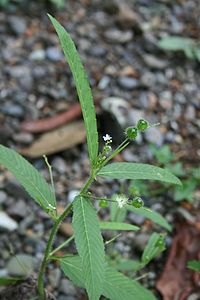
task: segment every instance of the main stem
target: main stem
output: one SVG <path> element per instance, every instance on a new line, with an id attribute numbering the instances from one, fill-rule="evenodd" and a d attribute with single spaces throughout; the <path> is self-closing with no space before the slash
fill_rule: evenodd
<path id="1" fill-rule="evenodd" d="M 51 231 L 50 235 L 45 251 L 44 257 L 42 263 L 40 267 L 38 278 L 38 290 L 39 296 L 41 300 L 45 300 L 46 298 L 45 290 L 44 288 L 43 275 L 45 271 L 48 261 L 50 252 L 51 252 L 53 242 L 56 234 L 61 223 L 70 212 L 72 207 L 72 204 L 69 204 L 64 211 L 59 217 L 54 224 Z"/>

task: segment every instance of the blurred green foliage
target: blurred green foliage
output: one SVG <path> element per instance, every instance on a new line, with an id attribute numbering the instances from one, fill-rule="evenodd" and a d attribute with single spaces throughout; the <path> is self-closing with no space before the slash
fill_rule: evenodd
<path id="1" fill-rule="evenodd" d="M 178 36 L 166 36 L 168 37 L 163 37 L 162 39 L 158 41 L 158 46 L 164 50 L 177 51 L 182 51 L 185 55 L 186 57 L 190 59 L 194 59 L 200 62 L 200 44 L 199 42 L 189 38 L 186 38 Z"/>
<path id="2" fill-rule="evenodd" d="M 176 156 L 170 149 L 169 145 L 165 145 L 160 148 L 154 145 L 150 147 L 154 160 L 158 163 L 160 167 L 163 167 L 168 170 L 181 179 L 182 186 L 178 187 L 173 187 L 166 184 L 159 188 L 154 189 L 151 185 L 147 185 L 143 182 L 136 180 L 132 181 L 129 187 L 129 193 L 134 196 L 140 196 L 140 197 L 144 196 L 148 197 L 153 196 L 159 196 L 168 191 L 172 194 L 172 196 L 175 201 L 179 201 L 186 200 L 193 203 L 194 198 L 194 194 L 197 189 L 200 185 L 200 168 L 185 168 L 182 162 L 176 161 Z"/>

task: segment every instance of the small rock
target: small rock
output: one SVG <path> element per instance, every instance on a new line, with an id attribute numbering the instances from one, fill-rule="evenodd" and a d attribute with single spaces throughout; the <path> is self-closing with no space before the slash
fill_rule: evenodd
<path id="1" fill-rule="evenodd" d="M 150 88 L 155 85 L 156 81 L 156 79 L 154 73 L 150 72 L 145 72 L 141 77 L 140 79 L 141 85 L 145 87 Z"/>
<path id="2" fill-rule="evenodd" d="M 139 24 L 141 20 L 140 19 L 139 15 L 138 15 L 132 10 L 130 6 L 122 2 L 121 2 L 119 6 L 119 11 L 117 19 L 117 23 L 123 28 L 131 28 L 138 27 L 139 29 Z"/>
<path id="3" fill-rule="evenodd" d="M 34 271 L 35 259 L 35 258 L 29 255 L 25 254 L 19 254 L 15 256 L 17 257 L 12 257 L 9 261 L 6 267 L 10 276 L 25 276 L 29 275 Z"/>
<path id="4" fill-rule="evenodd" d="M 18 225 L 16 221 L 9 217 L 6 213 L 2 212 L 0 212 L 0 228 L 1 228 L 5 229 L 9 231 L 13 231 L 17 229 L 18 227 Z"/>
<path id="5" fill-rule="evenodd" d="M 145 54 L 142 56 L 144 61 L 148 67 L 158 69 L 165 69 L 167 67 L 168 63 L 166 60 L 163 60 L 159 59 L 156 57 L 150 54 Z"/>
<path id="6" fill-rule="evenodd" d="M 27 25 L 24 19 L 24 18 L 16 16 L 9 16 L 8 21 L 9 26 L 13 33 L 16 33 L 14 34 L 19 35 L 23 34 L 26 30 L 27 29 Z"/>
<path id="7" fill-rule="evenodd" d="M 150 237 L 148 234 L 142 233 L 140 234 L 135 237 L 134 244 L 139 250 L 144 250 L 145 247 Z"/>
<path id="8" fill-rule="evenodd" d="M 1 204 L 5 202 L 7 198 L 7 194 L 3 191 L 0 191 L 0 204 Z"/>
<path id="9" fill-rule="evenodd" d="M 137 109 L 131 109 L 129 112 L 129 119 L 130 123 L 134 126 L 137 122 L 140 119 L 144 119 L 145 117 L 145 115 L 144 111 Z"/>
<path id="10" fill-rule="evenodd" d="M 173 102 L 172 95 L 171 91 L 165 91 L 161 92 L 159 96 L 160 98 L 160 104 L 163 109 L 167 110 L 171 110 L 172 108 Z"/>
<path id="11" fill-rule="evenodd" d="M 1 110 L 4 114 L 14 117 L 18 117 L 20 118 L 24 116 L 24 111 L 22 107 L 23 106 L 16 105 L 12 104 L 14 105 L 5 105 L 5 106 L 1 108 Z"/>
<path id="12" fill-rule="evenodd" d="M 42 49 L 38 49 L 34 51 L 30 54 L 30 59 L 33 60 L 40 61 L 45 59 L 45 51 Z"/>
<path id="13" fill-rule="evenodd" d="M 130 30 L 125 31 L 121 31 L 117 29 L 109 29 L 105 31 L 104 35 L 107 40 L 112 43 L 119 43 L 123 44 L 129 42 L 133 39 L 133 32 Z"/>
<path id="14" fill-rule="evenodd" d="M 145 218 L 142 216 L 135 214 L 131 212 L 132 213 L 129 213 L 128 217 L 131 222 L 132 222 L 132 224 L 138 225 L 142 225 L 144 222 Z"/>
<path id="15" fill-rule="evenodd" d="M 130 77 L 122 77 L 118 78 L 118 83 L 121 88 L 128 90 L 133 90 L 139 86 L 139 84 L 138 80 Z"/>
<path id="16" fill-rule="evenodd" d="M 10 215 L 15 216 L 22 218 L 24 218 L 29 212 L 29 210 L 27 206 L 23 200 L 18 200 L 14 205 L 10 207 L 8 211 Z"/>
<path id="17" fill-rule="evenodd" d="M 149 128 L 147 131 L 144 132 L 146 140 L 151 143 L 155 143 L 158 147 L 162 146 L 164 140 L 164 136 L 163 135 L 158 128 L 154 127 Z"/>
<path id="18" fill-rule="evenodd" d="M 46 54 L 47 58 L 51 60 L 52 61 L 59 61 L 63 59 L 63 54 L 59 48 L 55 47 L 49 47 L 48 49 L 47 47 Z"/>
<path id="19" fill-rule="evenodd" d="M 76 294 L 77 293 L 75 288 L 73 284 L 67 279 L 63 279 L 61 280 L 60 291 L 64 294 L 70 296 L 75 296 Z"/>
<path id="20" fill-rule="evenodd" d="M 29 133 L 17 133 L 19 134 L 15 134 L 13 137 L 13 140 L 17 142 L 22 143 L 28 145 L 32 143 L 33 141 L 33 135 Z"/>
<path id="21" fill-rule="evenodd" d="M 81 192 L 77 190 L 71 190 L 68 194 L 68 200 L 71 204 L 72 202 L 76 196 Z"/>
<path id="22" fill-rule="evenodd" d="M 52 167 L 56 170 L 61 174 L 65 174 L 67 172 L 67 168 L 66 163 L 64 159 L 60 157 L 55 157 L 52 162 Z"/>
<path id="23" fill-rule="evenodd" d="M 107 97 L 109 98 L 105 98 L 101 101 L 101 105 L 104 110 L 110 113 L 115 117 L 117 121 L 122 127 L 126 127 L 127 126 L 127 122 L 129 118 L 129 113 L 130 107 L 128 102 L 124 99 L 116 97 Z"/>
<path id="24" fill-rule="evenodd" d="M 103 76 L 99 82 L 98 84 L 98 88 L 101 90 L 102 90 L 106 89 L 110 82 L 110 77 L 106 76 Z"/>
<path id="25" fill-rule="evenodd" d="M 51 271 L 49 275 L 49 280 L 51 284 L 52 287 L 54 288 L 58 287 L 60 282 L 61 276 L 61 270 L 58 268 L 56 268 L 52 270 Z"/>
<path id="26" fill-rule="evenodd" d="M 100 57 L 104 57 L 106 55 L 107 51 L 107 49 L 99 46 L 92 46 L 94 47 L 90 47 L 88 51 L 88 52 L 91 56 L 99 58 Z"/>
<path id="27" fill-rule="evenodd" d="M 187 299 L 188 300 L 199 300 L 200 298 L 199 299 L 200 295 L 200 294 L 194 293 L 190 295 Z"/>
<path id="28" fill-rule="evenodd" d="M 196 114 L 194 106 L 190 105 L 188 106 L 187 107 L 185 113 L 185 118 L 190 121 L 191 121 L 195 120 L 196 116 Z"/>

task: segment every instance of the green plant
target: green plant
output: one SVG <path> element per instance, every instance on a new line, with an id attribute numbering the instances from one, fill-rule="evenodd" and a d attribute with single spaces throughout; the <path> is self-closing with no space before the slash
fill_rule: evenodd
<path id="1" fill-rule="evenodd" d="M 200 62 L 200 44 L 199 42 L 189 38 L 186 38 L 178 36 L 166 36 L 168 37 L 163 37 L 162 39 L 158 41 L 158 45 L 161 49 L 165 50 L 174 51 L 182 51 L 188 59 L 195 59 Z"/>
<path id="2" fill-rule="evenodd" d="M 179 179 L 168 171 L 151 165 L 134 163 L 109 163 L 113 157 L 122 151 L 131 141 L 135 139 L 135 135 L 126 130 L 126 135 L 124 141 L 116 149 L 112 150 L 112 138 L 107 134 L 103 137 L 105 144 L 102 151 L 98 154 L 98 136 L 95 111 L 91 92 L 85 72 L 79 56 L 74 44 L 70 36 L 65 30 L 50 14 L 49 17 L 57 33 L 67 61 L 70 67 L 75 83 L 79 99 L 81 106 L 86 130 L 88 151 L 91 167 L 90 176 L 81 190 L 78 196 L 66 207 L 60 216 L 57 212 L 57 207 L 53 184 L 53 179 L 51 167 L 45 157 L 50 172 L 51 184 L 51 188 L 34 167 L 21 156 L 14 151 L 0 144 L 0 164 L 12 172 L 33 199 L 42 207 L 52 220 L 53 224 L 38 275 L 38 293 L 41 300 L 45 300 L 45 292 L 43 278 L 47 265 L 50 260 L 58 260 L 64 273 L 77 285 L 86 289 L 88 296 L 90 300 L 97 300 L 102 295 L 112 300 L 128 300 L 134 297 L 138 300 L 151 300 L 155 299 L 154 295 L 143 287 L 136 281 L 132 280 L 116 270 L 109 263 L 106 258 L 105 249 L 116 237 L 109 241 L 104 241 L 100 230 L 140 230 L 137 226 L 119 221 L 118 216 L 124 211 L 130 210 L 142 215 L 153 220 L 170 231 L 170 226 L 162 216 L 144 207 L 135 207 L 135 202 L 124 194 L 120 194 L 110 199 L 103 197 L 96 197 L 90 193 L 89 189 L 92 183 L 100 177 L 119 179 L 136 179 L 155 180 L 180 185 Z M 142 256 L 140 266 L 142 266 L 147 263 L 164 249 L 164 243 L 163 236 L 155 233 L 151 238 Z M 53 243 L 60 225 L 65 218 L 73 212 L 72 227 L 73 225 L 74 235 L 57 248 L 53 250 Z M 97 212 L 93 205 L 94 200 L 100 201 L 100 208 L 106 204 L 110 206 L 114 216 L 110 222 L 106 221 L 100 222 L 98 218 Z M 77 255 L 68 254 L 63 257 L 58 257 L 55 255 L 58 250 L 69 244 L 74 239 L 77 250 Z M 143 122 L 139 122 L 137 129 L 138 132 L 148 128 L 150 125 L 146 126 Z"/>
<path id="3" fill-rule="evenodd" d="M 187 265 L 188 268 L 192 270 L 200 273 L 200 261 L 194 260 L 193 261 L 189 261 Z"/>

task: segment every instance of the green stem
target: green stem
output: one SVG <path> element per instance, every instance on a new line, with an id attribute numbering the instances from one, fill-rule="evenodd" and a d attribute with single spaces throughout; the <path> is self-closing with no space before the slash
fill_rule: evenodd
<path id="1" fill-rule="evenodd" d="M 52 256 L 61 249 L 66 246 L 74 239 L 74 235 L 73 234 L 70 238 L 65 241 L 52 251 L 49 255 L 51 257 Z"/>
<path id="2" fill-rule="evenodd" d="M 61 223 L 66 217 L 70 212 L 72 207 L 72 204 L 69 204 L 64 211 L 55 222 L 52 228 L 50 235 L 45 251 L 44 257 L 41 264 L 38 277 L 38 291 L 40 300 L 45 300 L 46 298 L 46 296 L 44 286 L 43 277 L 48 261 L 50 252 L 51 252 L 53 242 L 56 234 Z"/>

